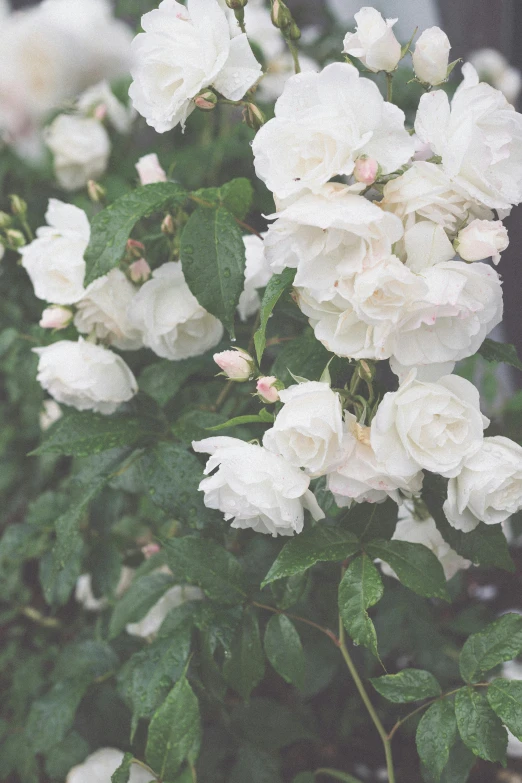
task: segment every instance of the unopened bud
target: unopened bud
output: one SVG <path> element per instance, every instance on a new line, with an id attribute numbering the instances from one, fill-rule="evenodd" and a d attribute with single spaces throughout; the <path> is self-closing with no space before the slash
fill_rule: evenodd
<path id="1" fill-rule="evenodd" d="M 24 216 L 27 212 L 27 204 L 22 198 L 17 195 L 10 195 L 9 197 L 13 214 L 19 216 Z"/>
<path id="2" fill-rule="evenodd" d="M 89 197 L 93 203 L 99 203 L 103 201 L 106 195 L 105 189 L 98 183 L 93 180 L 89 180 L 87 184 L 87 191 Z"/>
<path id="3" fill-rule="evenodd" d="M 301 30 L 293 20 L 292 23 L 289 27 L 285 32 L 285 37 L 293 41 L 298 41 L 301 37 Z"/>
<path id="4" fill-rule="evenodd" d="M 151 543 L 142 547 L 141 550 L 146 559 L 150 559 L 153 555 L 159 553 L 161 548 L 157 543 Z"/>
<path id="5" fill-rule="evenodd" d="M 287 29 L 293 22 L 293 18 L 291 12 L 283 1 L 284 0 L 273 0 L 272 4 L 271 15 L 272 23 L 280 29 Z"/>
<path id="6" fill-rule="evenodd" d="M 360 360 L 358 367 L 359 377 L 368 383 L 372 382 L 375 376 L 376 369 L 374 364 L 365 360 Z"/>
<path id="7" fill-rule="evenodd" d="M 169 214 L 167 214 L 162 222 L 161 226 L 161 230 L 165 235 L 170 236 L 175 236 L 176 230 L 173 217 Z"/>
<path id="8" fill-rule="evenodd" d="M 25 238 L 22 232 L 14 229 L 8 229 L 6 232 L 6 237 L 7 241 L 11 248 L 16 249 L 22 247 L 26 244 Z"/>
<path id="9" fill-rule="evenodd" d="M 195 99 L 194 99 L 196 107 L 204 111 L 211 111 L 217 106 L 218 98 L 217 96 L 212 90 L 208 89 L 197 95 Z"/>
<path id="10" fill-rule="evenodd" d="M 244 382 L 250 379 L 253 373 L 255 365 L 253 358 L 246 352 L 238 348 L 232 350 L 224 351 L 220 353 L 214 354 L 213 359 L 223 372 L 223 374 L 231 380 L 239 382 Z"/>
<path id="11" fill-rule="evenodd" d="M 364 155 L 355 161 L 354 172 L 354 177 L 356 181 L 367 185 L 373 184 L 377 178 L 379 166 L 376 160 L 368 156 Z"/>
<path id="12" fill-rule="evenodd" d="M 144 258 L 141 258 L 131 264 L 129 268 L 129 274 L 132 281 L 136 283 L 146 282 L 149 278 L 151 274 L 151 269 L 148 263 Z"/>
<path id="13" fill-rule="evenodd" d="M 245 124 L 253 130 L 258 131 L 262 127 L 265 122 L 265 117 L 262 111 L 254 103 L 250 103 L 243 109 L 243 117 Z"/>
<path id="14" fill-rule="evenodd" d="M 156 153 L 152 153 L 145 156 L 141 157 L 135 167 L 136 167 L 141 185 L 153 184 L 159 182 L 167 182 L 167 175 L 160 163 Z"/>
<path id="15" fill-rule="evenodd" d="M 145 247 L 142 243 L 138 241 L 133 239 L 128 239 L 126 245 L 126 249 L 128 254 L 135 259 L 140 260 L 138 259 L 142 258 L 145 252 Z"/>
<path id="16" fill-rule="evenodd" d="M 226 0 L 226 4 L 229 8 L 233 10 L 240 9 L 244 8 L 247 4 L 249 0 Z"/>
<path id="17" fill-rule="evenodd" d="M 12 220 L 11 216 L 6 213 L 2 211 L 0 211 L 0 229 L 4 229 L 8 228 L 12 224 Z"/>
<path id="18" fill-rule="evenodd" d="M 100 122 L 104 121 L 106 117 L 108 112 L 107 105 L 102 103 L 95 107 L 94 114 L 94 118 Z"/>
<path id="19" fill-rule="evenodd" d="M 71 323 L 73 315 L 72 311 L 68 308 L 56 305 L 48 306 L 43 312 L 39 323 L 40 327 L 47 329 L 61 330 L 67 327 Z"/>
<path id="20" fill-rule="evenodd" d="M 277 389 L 278 379 L 274 376 L 266 376 L 258 379 L 256 387 L 258 395 L 263 402 L 271 404 L 276 402 L 280 399 L 278 387 Z"/>

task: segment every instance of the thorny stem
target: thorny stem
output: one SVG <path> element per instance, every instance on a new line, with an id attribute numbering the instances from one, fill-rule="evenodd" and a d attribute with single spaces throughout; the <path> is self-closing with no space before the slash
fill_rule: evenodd
<path id="1" fill-rule="evenodd" d="M 392 102 L 393 92 L 393 74 L 389 72 L 386 73 L 387 87 L 387 95 L 386 99 L 388 102 Z"/>

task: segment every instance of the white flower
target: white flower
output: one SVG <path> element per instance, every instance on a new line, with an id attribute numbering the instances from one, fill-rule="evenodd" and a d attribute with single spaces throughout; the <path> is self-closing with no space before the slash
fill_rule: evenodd
<path id="1" fill-rule="evenodd" d="M 392 28 L 398 19 L 384 19 L 380 13 L 373 7 L 364 7 L 354 16 L 357 23 L 356 33 L 347 33 L 344 40 L 344 52 L 359 59 L 370 71 L 375 72 L 383 70 L 389 72 L 395 70 L 401 57 L 401 47 L 394 34 Z"/>
<path id="2" fill-rule="evenodd" d="M 247 381 L 252 375 L 254 364 L 252 357 L 244 351 L 236 348 L 237 349 L 229 350 L 214 354 L 213 359 L 223 372 L 230 380 L 239 381 Z"/>
<path id="3" fill-rule="evenodd" d="M 278 379 L 274 376 L 265 376 L 258 379 L 256 386 L 258 396 L 264 403 L 272 404 L 279 401 L 280 397 L 279 391 L 276 384 Z"/>
<path id="4" fill-rule="evenodd" d="M 227 99 L 239 100 L 261 75 L 261 67 L 253 55 L 246 35 L 242 34 L 232 37 L 226 13 L 216 0 L 188 0 L 187 8 L 174 0 L 163 0 L 159 7 L 142 17 L 141 24 L 144 31 L 134 39 L 133 46 L 136 64 L 131 70 L 133 81 L 129 93 L 136 109 L 157 132 L 166 132 L 180 123 L 184 125 L 187 117 L 195 107 L 193 100 L 202 89 L 211 85 Z"/>
<path id="5" fill-rule="evenodd" d="M 75 592 L 75 600 L 82 605 L 86 611 L 99 612 L 109 606 L 109 602 L 106 596 L 95 597 L 92 586 L 92 575 L 87 573 L 80 575 L 76 583 Z M 114 593 L 116 598 L 120 598 L 126 591 L 129 587 L 134 577 L 135 570 L 124 565 L 121 570 L 120 577 Z"/>
<path id="6" fill-rule="evenodd" d="M 498 264 L 500 260 L 500 255 L 509 245 L 508 231 L 501 221 L 474 220 L 465 228 L 460 231 L 457 237 L 456 248 L 461 258 L 467 261 L 479 261 L 483 259 L 492 258 L 494 264 Z"/>
<path id="7" fill-rule="evenodd" d="M 271 278 L 272 273 L 265 257 L 264 243 L 262 239 L 255 235 L 245 235 L 243 238 L 246 254 L 245 277 L 244 289 L 240 297 L 237 310 L 242 321 L 246 321 L 251 316 L 258 312 L 261 302 L 257 289 L 265 287 Z"/>
<path id="8" fill-rule="evenodd" d="M 167 181 L 166 173 L 160 163 L 156 153 L 152 153 L 145 156 L 141 157 L 136 165 L 136 168 L 139 176 L 140 184 L 144 185 Z"/>
<path id="9" fill-rule="evenodd" d="M 54 154 L 54 169 L 58 182 L 63 189 L 70 191 L 78 189 L 86 185 L 89 180 L 99 178 L 106 170 L 111 150 L 110 139 L 103 125 L 97 119 L 63 114 L 58 116 L 46 130 L 45 139 L 47 145 Z"/>
<path id="10" fill-rule="evenodd" d="M 503 306 L 501 283 L 497 272 L 488 265 L 480 263 L 468 264 L 461 261 L 449 261 L 427 268 L 422 275 L 429 293 L 404 312 L 396 334 L 393 352 L 396 360 L 404 366 L 423 366 L 438 363 L 455 362 L 472 355 L 477 351 L 488 333 L 502 320 Z"/>
<path id="11" fill-rule="evenodd" d="M 480 412 L 478 391 L 469 381 L 457 376 L 444 376 L 436 383 L 419 382 L 413 370 L 396 392 L 386 393 L 371 424 L 371 444 L 379 460 L 392 472 L 406 473 L 421 468 L 449 477 L 457 476 L 467 459 L 479 450 L 483 442 L 483 429 L 490 423 Z"/>
<path id="12" fill-rule="evenodd" d="M 41 430 L 45 431 L 61 418 L 63 414 L 59 405 L 53 399 L 48 399 L 43 402 L 43 408 L 39 416 L 39 422 Z"/>
<path id="13" fill-rule="evenodd" d="M 399 520 L 391 540 L 402 541 L 424 545 L 434 553 L 443 567 L 446 580 L 450 580 L 458 571 L 469 568 L 472 562 L 463 558 L 446 543 L 438 529 L 434 520 L 430 517 L 420 520 L 416 519 L 408 505 L 404 504 L 399 510 Z M 381 563 L 381 569 L 386 575 L 396 577 L 395 573 L 387 563 Z"/>
<path id="14" fill-rule="evenodd" d="M 464 80 L 458 88 L 450 104 L 446 93 L 439 89 L 421 96 L 415 123 L 415 130 L 421 140 L 429 143 L 437 155 L 441 156 L 443 169 L 453 182 L 468 193 L 470 197 L 491 208 L 508 209 L 522 200 L 522 118 L 507 101 L 501 92 L 484 83 L 479 84 L 477 73 L 469 63 L 463 66 Z"/>
<path id="15" fill-rule="evenodd" d="M 522 508 L 522 447 L 510 439 L 500 436 L 485 438 L 481 449 L 466 460 L 459 475 L 451 479 L 448 486 L 448 497 L 444 505 L 444 511 L 450 523 L 454 527 L 465 532 L 473 530 L 481 521 L 487 524 L 500 524 Z"/>
<path id="16" fill-rule="evenodd" d="M 68 308 L 57 305 L 53 305 L 44 310 L 39 324 L 42 328 L 60 330 L 66 328 L 70 323 L 73 316 L 72 311 Z"/>
<path id="17" fill-rule="evenodd" d="M 355 274 L 375 265 L 383 259 L 391 255 L 393 244 L 402 238 L 402 225 L 399 219 L 362 197 L 349 192 L 346 187 L 338 183 L 328 183 L 318 194 L 305 194 L 281 212 L 274 215 L 277 219 L 270 227 L 265 238 L 265 254 L 272 271 L 278 273 L 288 266 L 298 268 L 294 285 L 308 288 L 318 300 L 332 299 L 337 295 L 343 295 L 346 282 L 350 285 Z"/>
<path id="18" fill-rule="evenodd" d="M 180 263 L 169 262 L 154 271 L 151 279 L 142 286 L 129 308 L 129 318 L 134 327 L 141 331 L 144 344 L 155 352 L 158 356 L 172 360 L 184 359 L 204 353 L 219 342 L 223 333 L 223 327 L 219 321 L 200 306 L 186 284 Z"/>
<path id="19" fill-rule="evenodd" d="M 342 407 L 339 395 L 331 389 L 327 383 L 317 382 L 306 382 L 292 386 L 279 392 L 280 401 L 284 403 L 283 407 L 277 415 L 273 427 L 266 431 L 263 438 L 264 447 L 275 454 L 279 454 L 291 465 L 304 468 L 312 476 L 324 475 L 340 461 L 343 432 Z"/>
<path id="20" fill-rule="evenodd" d="M 283 92 L 288 79 L 295 74 L 295 65 L 291 53 L 284 49 L 280 54 L 269 61 L 266 71 L 256 91 L 256 96 L 259 101 L 270 103 L 276 101 Z M 317 72 L 321 70 L 321 66 L 316 61 L 300 52 L 299 57 L 301 72 Z M 277 33 L 281 40 L 284 40 L 278 30 Z M 249 26 L 247 27 L 249 38 L 251 38 Z M 249 6 L 244 9 L 247 11 Z M 275 29 L 272 24 L 272 29 L 277 30 Z"/>
<path id="21" fill-rule="evenodd" d="M 448 71 L 450 44 L 448 37 L 445 32 L 438 27 L 432 27 L 423 31 L 416 44 L 412 57 L 416 77 L 421 81 L 428 84 L 436 86 L 446 80 Z"/>
<path id="22" fill-rule="evenodd" d="M 99 120 L 107 119 L 111 124 L 115 130 L 122 134 L 126 134 L 130 132 L 135 116 L 135 112 L 132 107 L 127 107 L 118 100 L 112 91 L 108 83 L 105 80 L 85 90 L 78 99 L 76 106 L 77 111 L 86 116 L 93 116 Z"/>
<path id="23" fill-rule="evenodd" d="M 194 586 L 176 585 L 168 590 L 139 622 L 127 624 L 126 629 L 127 633 L 131 635 L 146 638 L 150 637 L 158 632 L 165 618 L 170 611 L 189 601 L 203 600 L 204 595 L 200 588 Z"/>
<path id="24" fill-rule="evenodd" d="M 522 87 L 522 75 L 518 69 L 511 67 L 505 57 L 498 50 L 487 48 L 473 51 L 469 56 L 469 61 L 476 70 L 481 80 L 486 81 L 494 87 L 502 92 L 510 103 L 515 104 Z"/>
<path id="25" fill-rule="evenodd" d="M 108 274 L 96 279 L 86 290 L 85 294 L 77 304 L 77 311 L 73 322 L 80 333 L 93 334 L 99 339 L 104 340 L 122 350 L 137 350 L 143 346 L 141 334 L 131 323 L 128 316 L 128 311 L 138 289 L 129 281 L 121 270 L 116 268 L 111 270 Z"/>
<path id="26" fill-rule="evenodd" d="M 47 226 L 37 229 L 35 240 L 21 249 L 22 265 L 26 270 L 34 287 L 35 294 L 38 298 L 62 305 L 74 304 L 84 295 L 85 262 L 83 257 L 90 238 L 90 227 L 88 219 L 84 211 L 70 204 L 66 204 L 55 199 L 50 199 L 46 216 Z"/>
<path id="27" fill-rule="evenodd" d="M 359 424 L 353 414 L 346 412 L 344 432 L 342 444 L 343 460 L 340 466 L 328 474 L 328 488 L 333 494 L 337 505 L 341 507 L 351 506 L 352 502 L 361 503 L 365 502 L 380 503 L 390 497 L 397 503 L 401 502 L 401 492 L 409 496 L 420 491 L 422 485 L 423 473 L 418 470 L 401 475 L 388 473 L 384 465 L 377 458 L 370 443 L 370 428 Z"/>
<path id="28" fill-rule="evenodd" d="M 245 7 L 245 25 L 249 40 L 253 42 L 258 46 L 267 62 L 270 62 L 284 52 L 286 45 L 280 30 L 273 25 L 269 9 L 263 0 L 250 0 Z"/>
<path id="29" fill-rule="evenodd" d="M 395 106 L 384 101 L 377 86 L 368 79 L 360 77 L 356 68 L 348 64 L 333 63 L 318 73 L 301 73 L 290 78 L 275 106 L 275 117 L 267 122 L 257 133 L 253 145 L 256 174 L 278 198 L 285 198 L 307 189 L 317 191 L 335 175 L 351 175 L 354 169 L 355 159 L 365 154 L 376 159 L 384 174 L 391 173 L 407 162 L 414 153 L 414 143 L 404 127 L 404 113 Z"/>
<path id="30" fill-rule="evenodd" d="M 79 410 L 91 410 L 106 414 L 112 414 L 121 403 L 129 400 L 136 394 L 138 387 L 133 374 L 121 357 L 107 349 L 85 341 L 80 338 L 79 342 L 61 341 L 45 347 L 33 349 L 39 357 L 37 380 L 58 402 L 72 406 Z"/>
<path id="31" fill-rule="evenodd" d="M 196 452 L 212 454 L 205 469 L 207 475 L 218 468 L 216 472 L 201 481 L 199 489 L 205 493 L 204 502 L 207 507 L 220 510 L 227 521 L 232 520 L 232 528 L 251 528 L 264 534 L 291 536 L 302 531 L 304 520 L 304 508 L 308 509 L 315 520 L 323 519 L 324 515 L 309 487 L 310 478 L 302 471 L 286 462 L 283 458 L 268 451 L 264 448 L 233 438 L 222 436 L 207 439 L 191 444 Z"/>
<path id="32" fill-rule="evenodd" d="M 442 226 L 429 220 L 421 220 L 405 230 L 404 239 L 396 249 L 401 258 L 410 269 L 415 272 L 421 272 L 427 268 L 439 263 L 451 260 L 455 257 L 455 250 L 446 232 Z"/>
<path id="33" fill-rule="evenodd" d="M 83 763 L 72 768 L 67 775 L 66 779 L 66 783 L 110 783 L 111 777 L 121 764 L 125 754 L 119 750 L 111 748 L 103 748 L 88 756 Z M 130 772 L 129 783 L 149 783 L 152 775 L 142 767 L 132 763 Z"/>

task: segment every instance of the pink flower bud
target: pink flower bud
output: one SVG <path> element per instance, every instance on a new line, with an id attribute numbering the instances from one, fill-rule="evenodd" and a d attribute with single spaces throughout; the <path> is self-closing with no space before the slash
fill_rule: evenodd
<path id="1" fill-rule="evenodd" d="M 152 153 L 141 158 L 136 165 L 141 185 L 146 185 L 161 182 L 166 182 L 167 178 L 166 174 L 159 161 L 157 154 Z"/>
<path id="2" fill-rule="evenodd" d="M 216 107 L 218 98 L 216 94 L 211 90 L 205 90 L 197 96 L 194 100 L 196 107 L 204 111 L 212 111 Z"/>
<path id="3" fill-rule="evenodd" d="M 94 111 L 94 118 L 97 120 L 101 122 L 104 120 L 107 115 L 107 108 L 106 104 L 102 103 L 97 106 L 96 107 Z"/>
<path id="4" fill-rule="evenodd" d="M 126 249 L 131 258 L 133 257 L 138 260 L 143 257 L 145 251 L 145 247 L 142 243 L 138 241 L 133 239 L 128 239 L 126 245 Z"/>
<path id="5" fill-rule="evenodd" d="M 148 280 L 151 274 L 151 269 L 148 263 L 144 258 L 140 258 L 140 259 L 132 263 L 129 268 L 129 272 L 131 280 L 136 283 L 145 282 Z"/>
<path id="6" fill-rule="evenodd" d="M 65 307 L 53 305 L 44 310 L 39 324 L 42 328 L 60 330 L 64 329 L 70 324 L 73 315 L 71 310 Z"/>
<path id="7" fill-rule="evenodd" d="M 355 161 L 354 176 L 357 182 L 363 183 L 369 186 L 375 182 L 378 172 L 378 164 L 376 160 L 367 156 L 362 156 Z"/>
<path id="8" fill-rule="evenodd" d="M 157 543 L 151 543 L 142 547 L 141 550 L 146 559 L 150 559 L 153 555 L 159 552 L 161 548 Z"/>
<path id="9" fill-rule="evenodd" d="M 214 354 L 213 359 L 227 377 L 231 380 L 242 382 L 249 380 L 252 374 L 254 366 L 254 362 L 251 356 L 240 349 L 234 349 Z"/>
<path id="10" fill-rule="evenodd" d="M 277 382 L 277 378 L 273 376 L 267 376 L 260 378 L 257 382 L 257 392 L 262 401 L 269 403 L 275 403 L 280 399 L 279 392 L 275 385 Z"/>

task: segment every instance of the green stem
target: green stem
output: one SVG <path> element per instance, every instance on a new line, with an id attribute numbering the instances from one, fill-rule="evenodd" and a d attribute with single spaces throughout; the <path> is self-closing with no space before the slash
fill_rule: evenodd
<path id="1" fill-rule="evenodd" d="M 339 615 L 339 648 L 352 677 L 354 683 L 382 741 L 384 748 L 388 778 L 389 783 L 395 783 L 395 777 L 390 739 L 372 704 L 367 692 L 354 664 L 346 646 L 344 626 L 341 618 Z"/>
<path id="2" fill-rule="evenodd" d="M 294 41 L 287 39 L 287 41 L 293 60 L 295 73 L 297 74 L 301 72 L 301 68 L 299 58 L 298 48 Z"/>
<path id="3" fill-rule="evenodd" d="M 388 102 L 392 102 L 393 94 L 393 74 L 389 72 L 386 73 L 387 87 L 387 95 L 386 99 Z"/>

